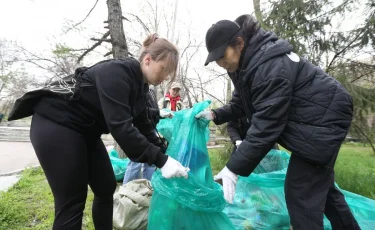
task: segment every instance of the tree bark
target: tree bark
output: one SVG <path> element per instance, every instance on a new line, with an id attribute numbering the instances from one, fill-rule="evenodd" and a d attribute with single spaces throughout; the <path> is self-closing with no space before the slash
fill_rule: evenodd
<path id="1" fill-rule="evenodd" d="M 108 11 L 108 22 L 112 43 L 112 49 L 114 58 L 119 58 L 128 57 L 128 49 L 124 31 L 123 26 L 122 15 L 121 4 L 120 0 L 109 0 L 107 1 Z"/>
<path id="2" fill-rule="evenodd" d="M 227 80 L 227 84 L 226 99 L 226 103 L 227 103 L 231 100 L 232 96 L 231 84 L 231 80 L 228 76 Z"/>
<path id="3" fill-rule="evenodd" d="M 358 131 L 367 141 L 370 145 L 374 154 L 375 154 L 375 147 L 372 142 L 371 138 L 367 135 L 365 134 L 367 133 L 363 132 L 361 128 L 353 122 L 352 125 L 354 125 L 354 126 Z"/>
<path id="4" fill-rule="evenodd" d="M 121 4 L 120 0 L 107 0 L 108 12 L 108 20 L 109 30 L 111 38 L 112 48 L 112 53 L 114 58 L 121 58 L 128 57 L 128 49 L 124 31 L 123 26 Z M 126 158 L 126 155 L 116 141 L 114 149 L 118 152 L 120 158 Z"/>

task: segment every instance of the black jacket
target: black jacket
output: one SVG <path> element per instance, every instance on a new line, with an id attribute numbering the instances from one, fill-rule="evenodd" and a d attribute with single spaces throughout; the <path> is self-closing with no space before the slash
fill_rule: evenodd
<path id="1" fill-rule="evenodd" d="M 213 111 L 216 116 L 214 123 L 219 124 L 247 115 L 252 124 L 243 142 L 227 163 L 227 167 L 235 173 L 244 176 L 248 176 L 276 142 L 300 157 L 317 165 L 327 165 L 335 154 L 337 154 L 351 124 L 353 108 L 351 97 L 341 84 L 318 67 L 292 53 L 292 46 L 287 42 L 279 39 L 272 33 L 260 29 L 248 43 L 243 54 L 241 68 L 234 73 L 229 73 L 235 87 L 231 103 Z"/>
<path id="2" fill-rule="evenodd" d="M 229 121 L 227 124 L 227 131 L 230 138 L 233 144 L 238 140 L 242 140 L 241 141 L 246 137 L 247 130 L 250 128 L 250 124 L 251 123 L 247 122 L 247 117 L 242 117 L 242 118 L 234 120 Z"/>
<path id="3" fill-rule="evenodd" d="M 234 149 L 232 153 L 232 154 L 235 152 L 236 148 L 236 141 L 240 140 L 241 141 L 246 138 L 247 132 L 249 129 L 251 125 L 248 121 L 247 117 L 246 116 L 239 119 L 233 120 L 228 122 L 227 124 L 227 128 L 228 134 L 231 140 L 234 145 Z M 279 148 L 277 144 L 276 144 L 271 148 L 279 150 Z"/>
<path id="4" fill-rule="evenodd" d="M 50 97 L 45 97 L 35 106 L 34 111 L 51 120 L 71 128 L 86 135 L 88 138 L 93 137 L 98 137 L 104 133 L 111 133 L 116 141 L 132 161 L 139 162 L 146 162 L 150 165 L 154 164 L 158 167 L 162 167 L 167 159 L 161 142 L 155 134 L 155 127 L 152 126 L 148 113 L 146 95 L 149 90 L 148 86 L 144 81 L 139 62 L 131 57 L 126 59 L 110 60 L 96 64 L 85 71 L 82 77 L 82 83 L 93 84 L 91 88 L 86 87 L 81 89 L 79 99 L 75 101 L 68 101 L 63 99 Z"/>

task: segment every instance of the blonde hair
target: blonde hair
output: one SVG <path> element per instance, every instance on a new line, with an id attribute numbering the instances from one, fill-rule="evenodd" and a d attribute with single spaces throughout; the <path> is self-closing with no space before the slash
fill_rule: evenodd
<path id="1" fill-rule="evenodd" d="M 179 54 L 177 48 L 171 43 L 167 39 L 159 38 L 157 34 L 155 33 L 148 36 L 143 43 L 143 47 L 140 54 L 139 61 L 141 62 L 146 54 L 150 54 L 151 58 L 155 61 L 164 60 L 166 61 L 166 72 L 170 73 L 171 79 L 169 80 L 174 81 L 176 77 L 179 59 Z"/>

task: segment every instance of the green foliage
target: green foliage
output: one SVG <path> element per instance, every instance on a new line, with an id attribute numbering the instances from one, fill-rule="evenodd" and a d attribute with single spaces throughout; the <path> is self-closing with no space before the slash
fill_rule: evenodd
<path id="1" fill-rule="evenodd" d="M 58 44 L 54 47 L 56 48 L 52 51 L 54 55 L 56 55 L 58 57 L 63 57 L 70 56 L 72 52 L 72 49 L 62 44 Z"/>
<path id="2" fill-rule="evenodd" d="M 271 1 L 271 9 L 264 13 L 263 22 L 262 26 L 267 29 L 274 31 L 279 37 L 286 39 L 293 45 L 295 52 L 302 56 L 306 57 L 315 64 L 322 64 L 322 54 L 330 50 L 334 47 L 342 34 L 337 34 L 337 39 L 332 39 L 332 34 L 330 39 L 326 39 L 326 29 L 331 26 L 332 17 L 337 14 L 341 14 L 350 9 L 349 6 L 351 1 L 347 0 L 342 1 L 339 5 L 334 5 L 332 1 L 326 0 L 313 0 L 309 1 L 299 0 L 282 0 L 278 1 Z"/>
<path id="3" fill-rule="evenodd" d="M 233 144 L 229 143 L 228 143 L 222 148 L 215 148 L 209 149 L 209 153 L 211 165 L 213 173 L 213 175 L 215 175 L 220 172 L 226 164 L 229 158 L 233 148 Z"/>
<path id="4" fill-rule="evenodd" d="M 372 144 L 375 154 L 374 140 L 374 127 L 370 127 L 367 121 L 367 116 L 375 111 L 375 103 L 374 99 L 375 89 L 375 61 L 374 51 L 375 45 L 375 5 L 373 0 L 365 0 L 360 2 L 351 0 L 342 0 L 338 1 L 326 0 L 312 0 L 308 1 L 300 0 L 269 0 L 270 8 L 262 13 L 261 23 L 263 28 L 273 31 L 281 38 L 288 40 L 293 46 L 295 52 L 319 66 L 325 67 L 327 73 L 336 78 L 344 85 L 353 98 L 354 106 L 354 116 L 351 134 L 360 137 L 366 142 Z M 347 28 L 343 25 L 337 26 L 349 15 L 357 14 L 364 9 L 362 21 L 352 28 Z M 372 62 L 366 63 L 357 60 L 358 55 L 367 53 L 373 56 Z M 253 0 L 255 6 L 260 0 Z M 255 15 L 259 15 L 258 11 Z"/>
<path id="5" fill-rule="evenodd" d="M 362 145 L 352 144 L 344 144 L 339 153 L 335 167 L 335 181 L 342 189 L 350 191 L 370 198 L 375 200 L 375 158 L 370 147 L 363 147 Z"/>

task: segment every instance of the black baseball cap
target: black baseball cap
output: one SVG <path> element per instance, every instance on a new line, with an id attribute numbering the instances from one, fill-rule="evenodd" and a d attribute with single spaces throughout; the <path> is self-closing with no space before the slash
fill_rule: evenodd
<path id="1" fill-rule="evenodd" d="M 212 25 L 212 27 L 206 32 L 206 46 L 209 53 L 205 63 L 205 67 L 209 63 L 217 60 L 223 57 L 225 53 L 227 47 L 232 38 L 238 33 L 241 28 L 237 23 L 229 20 L 222 20 Z"/>

